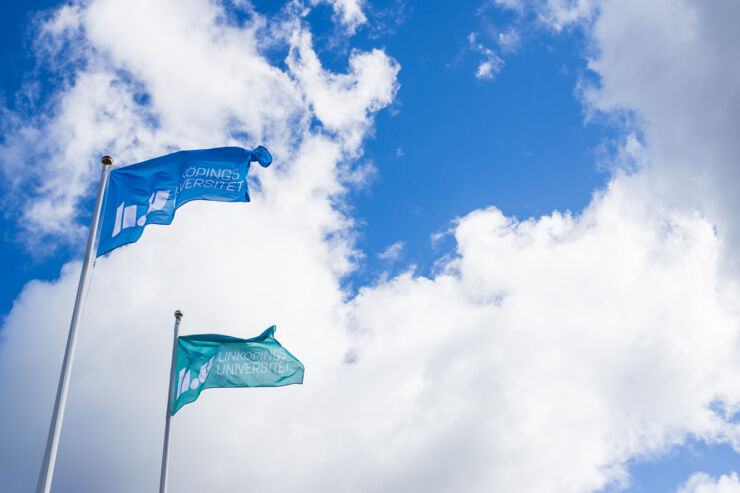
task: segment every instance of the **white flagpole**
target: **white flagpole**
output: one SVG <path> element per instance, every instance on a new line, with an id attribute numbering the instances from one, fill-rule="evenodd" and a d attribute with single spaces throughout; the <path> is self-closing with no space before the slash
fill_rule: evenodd
<path id="1" fill-rule="evenodd" d="M 160 483 L 159 493 L 166 493 L 168 474 L 168 460 L 169 446 L 170 424 L 171 416 L 174 403 L 175 390 L 174 387 L 175 383 L 176 365 L 179 330 L 179 325 L 183 314 L 179 309 L 174 312 L 175 319 L 172 356 L 171 363 L 170 379 L 166 415 L 164 436 Z"/>
<path id="2" fill-rule="evenodd" d="M 113 162 L 109 156 L 105 156 L 101 159 L 102 169 L 91 224 L 74 307 L 54 407 L 44 457 L 37 488 L 37 493 L 49 493 L 50 491 L 67 397 L 71 370 L 75 351 L 77 330 L 84 303 L 86 289 L 89 279 L 88 272 L 95 257 L 95 246 L 103 196 L 107 184 L 109 172 Z"/>

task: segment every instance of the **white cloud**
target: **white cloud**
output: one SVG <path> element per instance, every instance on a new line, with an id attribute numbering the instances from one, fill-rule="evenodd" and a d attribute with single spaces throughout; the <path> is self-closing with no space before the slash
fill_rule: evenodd
<path id="1" fill-rule="evenodd" d="M 334 11 L 335 21 L 343 25 L 347 32 L 351 35 L 355 33 L 358 27 L 366 23 L 367 19 L 363 11 L 364 0 L 312 0 L 312 4 L 316 5 L 320 3 L 327 3 L 331 4 Z"/>
<path id="2" fill-rule="evenodd" d="M 495 74 L 498 70 L 498 65 L 491 61 L 487 60 L 480 63 L 476 72 L 476 78 L 481 79 L 493 79 Z"/>
<path id="3" fill-rule="evenodd" d="M 522 11 L 524 7 L 524 3 L 520 0 L 494 0 L 494 4 L 510 9 L 518 11 Z"/>
<path id="4" fill-rule="evenodd" d="M 304 31 L 294 35 L 291 53 L 287 60 L 289 68 L 304 89 L 306 99 L 314 113 L 327 130 L 339 132 L 351 149 L 357 149 L 368 128 L 369 122 L 368 115 L 389 104 L 393 99 L 397 86 L 395 78 L 400 67 L 383 52 L 377 49 L 367 53 L 354 52 L 350 58 L 350 72 L 346 74 L 335 74 L 326 72 L 322 69 L 318 58 L 312 49 L 310 33 Z"/>
<path id="5" fill-rule="evenodd" d="M 600 0 L 493 0 L 496 5 L 522 13 L 529 11 L 535 11 L 541 21 L 559 30 L 572 23 L 590 19 L 597 14 L 599 5 L 603 2 Z"/>
<path id="6" fill-rule="evenodd" d="M 652 2 L 646 10 L 643 2 L 609 2 L 600 6 L 600 14 L 593 27 L 593 38 L 599 55 L 590 61 L 590 67 L 601 75 L 601 87 L 586 91 L 584 98 L 588 104 L 601 111 L 617 111 L 628 109 L 634 111 L 651 158 L 650 174 L 656 191 L 672 203 L 681 204 L 689 203 L 699 208 L 722 231 L 723 251 L 735 274 L 740 273 L 740 214 L 740 198 L 734 186 L 740 179 L 736 158 L 740 149 L 732 129 L 740 127 L 740 102 L 735 81 L 740 80 L 740 68 L 731 62 L 740 46 L 740 41 L 732 19 L 740 15 L 740 4 L 733 2 L 717 2 L 709 5 L 686 2 Z"/>
<path id="7" fill-rule="evenodd" d="M 402 241 L 397 241 L 389 246 L 382 252 L 377 255 L 381 260 L 394 261 L 399 259 L 406 244 Z"/>
<path id="8" fill-rule="evenodd" d="M 511 53 L 515 51 L 519 46 L 521 42 L 520 36 L 518 31 L 515 28 L 511 27 L 503 32 L 498 33 L 497 40 L 498 44 L 500 48 L 503 53 Z"/>
<path id="9" fill-rule="evenodd" d="M 480 43 L 478 40 L 478 34 L 473 32 L 468 35 L 468 39 L 471 50 L 472 50 L 482 55 L 482 60 L 479 64 L 475 76 L 480 80 L 492 80 L 503 69 L 504 61 L 500 58 L 496 52 Z"/>
<path id="10" fill-rule="evenodd" d="M 571 23 L 583 20 L 584 19 L 589 20 L 596 14 L 601 1 L 599 0 L 546 0 L 541 2 L 542 5 L 541 16 L 544 21 L 552 24 L 555 28 L 560 29 Z"/>
<path id="11" fill-rule="evenodd" d="M 726 285 L 717 271 L 718 240 L 711 225 L 696 214 L 676 214 L 646 199 L 630 178 L 621 178 L 579 217 L 557 214 L 523 222 L 512 220 L 493 208 L 474 212 L 461 219 L 456 229 L 459 257 L 447 265 L 446 273 L 430 279 L 403 275 L 379 287 L 364 289 L 353 303 L 353 315 L 360 338 L 356 365 L 377 379 L 374 396 L 392 380 L 405 391 L 406 410 L 397 410 L 397 429 L 404 432 L 400 455 L 411 456 L 412 467 L 431 469 L 443 461 L 461 476 L 451 475 L 433 491 L 447 491 L 466 485 L 479 492 L 491 487 L 505 491 L 597 491 L 612 482 L 628 482 L 626 460 L 657 454 L 693 435 L 709 441 L 737 440 L 737 427 L 710 410 L 714 400 L 738 403 L 737 285 Z M 385 327 L 394 327 L 392 348 L 386 344 Z M 728 305 L 717 298 L 717 292 L 734 295 Z M 395 373 L 384 381 L 380 368 L 394 368 Z M 395 367 L 392 362 L 412 359 L 408 365 Z M 391 394 L 381 407 L 400 396 Z M 444 453 L 454 449 L 459 456 Z"/>
<path id="12" fill-rule="evenodd" d="M 677 493 L 740 493 L 740 482 L 736 473 L 733 472 L 731 475 L 723 475 L 717 480 L 704 473 L 696 473 L 683 485 L 679 488 Z"/>
<path id="13" fill-rule="evenodd" d="M 631 126 L 639 128 L 650 158 L 643 161 L 644 174 L 654 191 L 674 205 L 696 207 L 722 230 L 723 254 L 734 274 L 740 273 L 740 215 L 740 194 L 736 194 L 734 184 L 740 180 L 736 159 L 740 144 L 734 136 L 734 129 L 740 127 L 740 98 L 734 82 L 740 79 L 740 67 L 732 62 L 740 46 L 740 41 L 733 20 L 740 16 L 740 3 L 728 1 L 699 4 L 682 0 L 662 0 L 653 2 L 597 0 L 549 0 L 536 3 L 534 7 L 544 21 L 558 29 L 568 26 L 583 28 L 589 42 L 589 68 L 599 76 L 598 86 L 583 84 L 582 97 L 589 112 L 623 115 Z"/>

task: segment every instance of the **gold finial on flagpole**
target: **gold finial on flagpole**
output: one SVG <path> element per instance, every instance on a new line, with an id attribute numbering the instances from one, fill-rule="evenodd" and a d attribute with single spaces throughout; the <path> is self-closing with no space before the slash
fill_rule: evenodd
<path id="1" fill-rule="evenodd" d="M 112 166 L 113 162 L 113 159 L 109 156 L 106 155 L 101 158 L 101 164 L 107 166 Z"/>

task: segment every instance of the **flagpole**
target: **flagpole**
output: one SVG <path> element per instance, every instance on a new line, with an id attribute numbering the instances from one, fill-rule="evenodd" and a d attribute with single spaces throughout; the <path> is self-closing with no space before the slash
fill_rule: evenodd
<path id="1" fill-rule="evenodd" d="M 110 168 L 114 162 L 110 156 L 104 156 L 101 160 L 102 169 L 90 228 L 87 243 L 85 255 L 80 276 L 61 372 L 42 466 L 37 487 L 37 493 L 49 493 L 51 486 L 62 424 L 65 410 L 71 371 L 76 345 L 76 336 L 85 299 L 86 288 L 89 280 L 88 272 L 95 257 L 95 246 L 103 196 L 107 184 Z"/>
<path id="2" fill-rule="evenodd" d="M 174 401 L 175 390 L 174 388 L 176 368 L 177 351 L 180 321 L 183 315 L 179 309 L 174 312 L 175 318 L 172 357 L 171 362 L 170 379 L 165 424 L 162 459 L 160 483 L 159 493 L 166 493 L 167 486 L 168 472 L 169 438 L 170 432 L 170 423 Z"/>

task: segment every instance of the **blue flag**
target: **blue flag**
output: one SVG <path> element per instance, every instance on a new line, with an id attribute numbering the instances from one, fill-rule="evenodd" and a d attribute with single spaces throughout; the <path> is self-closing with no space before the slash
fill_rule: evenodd
<path id="1" fill-rule="evenodd" d="M 138 241 L 146 224 L 170 224 L 178 207 L 192 200 L 205 200 L 229 202 L 245 202 L 250 200 L 247 187 L 247 173 L 251 162 L 257 161 L 265 168 L 273 161 L 270 153 L 261 145 L 253 151 L 237 147 L 227 147 L 201 150 L 181 151 L 139 163 L 112 170 L 104 202 L 97 256 L 103 255 L 122 245 Z"/>

